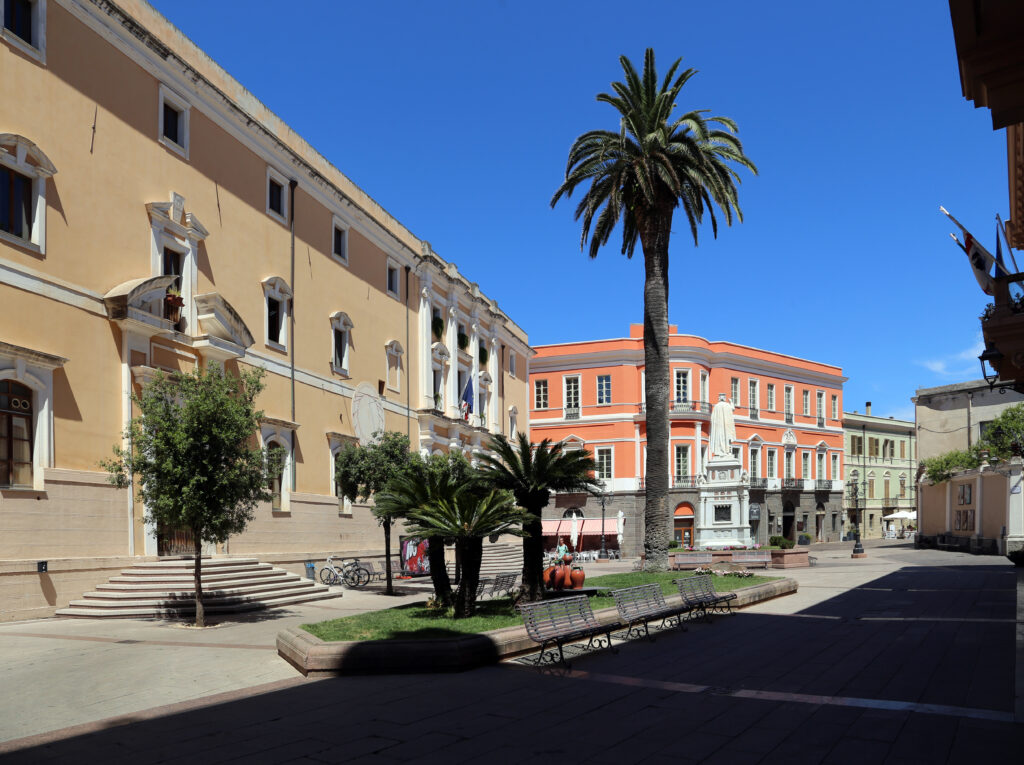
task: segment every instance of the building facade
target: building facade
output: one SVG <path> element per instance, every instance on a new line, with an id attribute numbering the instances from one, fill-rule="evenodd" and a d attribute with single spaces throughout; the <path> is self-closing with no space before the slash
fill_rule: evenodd
<path id="1" fill-rule="evenodd" d="M 940 544 L 980 552 L 1004 552 L 1024 546 L 1024 505 L 1021 501 L 1021 466 L 1019 460 L 1010 463 L 992 464 L 985 463 L 978 469 L 960 471 L 948 482 L 932 485 L 922 475 L 919 479 L 918 516 L 920 520 L 919 540 L 924 544 Z M 955 450 L 966 450 L 977 444 L 990 422 L 1006 409 L 1024 401 L 1024 396 L 1010 387 L 990 387 L 984 380 L 979 380 L 918 390 L 913 398 L 919 438 L 919 457 L 923 460 Z"/>
<path id="2" fill-rule="evenodd" d="M 899 527 L 900 523 L 882 520 L 883 516 L 899 512 L 916 512 L 917 443 L 915 423 L 871 415 L 871 402 L 867 402 L 864 415 L 857 412 L 844 412 L 843 417 L 845 460 L 844 475 L 845 494 L 844 503 L 847 529 L 859 528 L 864 538 L 880 536 Z"/>
<path id="3" fill-rule="evenodd" d="M 484 449 L 490 435 L 526 427 L 529 349 L 526 334 L 485 294 L 369 197 L 146 3 L 135 0 L 30 0 L 5 16 L 0 49 L 0 232 L 0 575 L 0 620 L 45 615 L 126 565 L 126 558 L 174 552 L 182 544 L 178 531 L 147 526 L 131 492 L 111 487 L 101 466 L 135 412 L 130 396 L 159 371 L 187 370 L 216 361 L 232 371 L 251 366 L 266 372 L 260 442 L 283 449 L 285 458 L 274 501 L 259 509 L 248 530 L 219 550 L 289 564 L 319 553 L 382 551 L 379 530 L 368 509 L 338 501 L 333 480 L 334 457 L 344 444 L 384 429 L 402 432 L 423 452 Z M 472 416 L 460 416 L 458 397 L 470 379 L 475 393 Z"/>
<path id="4" fill-rule="evenodd" d="M 727 342 L 714 342 L 682 333 L 670 326 L 670 500 L 675 538 L 682 544 L 701 545 L 694 519 L 705 477 L 711 409 L 721 393 L 733 404 L 736 429 L 734 455 L 740 461 L 745 489 L 749 492 L 750 538 L 763 544 L 775 533 L 795 539 L 803 532 L 820 541 L 838 540 L 842 534 L 843 438 L 841 415 L 843 375 L 839 367 Z M 586 448 L 593 453 L 604 488 L 605 536 L 618 544 L 616 524 L 622 523 L 621 550 L 626 555 L 642 552 L 646 441 L 646 409 L 644 399 L 643 327 L 631 324 L 629 337 L 540 346 L 531 364 L 531 439 L 536 443 L 546 438 L 570 448 Z M 601 498 L 565 494 L 545 511 L 548 533 L 564 534 L 561 517 L 582 516 L 595 531 L 583 540 L 583 546 L 594 546 L 600 526 Z"/>

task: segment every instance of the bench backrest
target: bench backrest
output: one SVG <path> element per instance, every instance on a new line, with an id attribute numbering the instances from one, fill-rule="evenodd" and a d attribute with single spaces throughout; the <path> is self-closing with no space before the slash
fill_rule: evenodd
<path id="1" fill-rule="evenodd" d="M 770 551 L 748 550 L 743 551 L 732 551 L 732 558 L 734 562 L 769 562 L 771 558 Z"/>
<path id="2" fill-rule="evenodd" d="M 701 553 L 677 553 L 675 556 L 676 565 L 705 564 L 711 564 L 713 559 L 712 553 L 707 552 Z"/>
<path id="3" fill-rule="evenodd" d="M 651 612 L 666 609 L 667 605 L 659 584 L 655 583 L 651 583 L 614 590 L 611 593 L 614 597 L 619 614 L 624 619 L 630 620 L 640 618 Z"/>
<path id="4" fill-rule="evenodd" d="M 514 588 L 520 572 L 514 571 L 510 572 L 502 572 L 496 575 L 492 589 L 492 592 L 503 592 L 508 591 Z"/>
<path id="5" fill-rule="evenodd" d="M 586 596 L 573 596 L 520 604 L 519 609 L 524 619 L 524 623 L 531 638 L 538 642 L 577 631 L 596 629 L 600 626 L 596 619 Z"/>
<path id="6" fill-rule="evenodd" d="M 717 597 L 710 576 L 701 575 L 675 580 L 681 597 L 685 605 L 696 606 L 707 602 L 709 598 Z"/>

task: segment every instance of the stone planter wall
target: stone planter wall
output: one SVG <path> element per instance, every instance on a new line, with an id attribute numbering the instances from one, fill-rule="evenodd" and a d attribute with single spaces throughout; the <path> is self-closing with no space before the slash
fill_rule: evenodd
<path id="1" fill-rule="evenodd" d="M 777 569 L 782 568 L 809 567 L 810 563 L 808 553 L 809 551 L 807 546 L 784 550 L 771 550 L 772 560 L 772 567 Z"/>

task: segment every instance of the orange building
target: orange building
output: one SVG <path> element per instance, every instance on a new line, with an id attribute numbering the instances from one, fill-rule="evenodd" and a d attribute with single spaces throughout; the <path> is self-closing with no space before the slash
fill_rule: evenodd
<path id="1" fill-rule="evenodd" d="M 694 524 L 706 462 L 712 404 L 722 393 L 733 403 L 737 437 L 732 451 L 742 464 L 749 505 L 749 538 L 764 545 L 771 535 L 782 534 L 795 540 L 805 532 L 815 541 L 839 541 L 843 533 L 842 500 L 843 485 L 842 372 L 840 367 L 732 343 L 680 334 L 670 325 L 670 506 L 674 509 L 674 538 L 684 544 L 710 546 L 711 530 Z M 625 556 L 642 551 L 646 442 L 643 325 L 633 324 L 629 337 L 539 346 L 530 364 L 531 405 L 530 430 L 533 442 L 548 438 L 570 448 L 585 448 L 593 453 L 605 490 L 605 545 L 620 548 Z M 601 499 L 579 495 L 560 496 L 545 511 L 545 534 L 569 536 L 572 516 L 592 520 L 578 525 L 578 547 L 588 549 L 600 546 Z"/>

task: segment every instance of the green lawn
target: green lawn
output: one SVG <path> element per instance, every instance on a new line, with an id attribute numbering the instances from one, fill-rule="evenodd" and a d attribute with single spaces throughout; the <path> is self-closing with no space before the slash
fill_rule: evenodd
<path id="1" fill-rule="evenodd" d="M 472 634 L 522 624 L 522 618 L 514 611 L 510 598 L 484 600 L 478 603 L 477 615 L 469 619 L 454 620 L 444 612 L 426 609 L 422 602 L 311 624 L 304 624 L 300 627 L 324 641 L 349 641 L 415 639 L 425 640 L 452 637 L 462 634 Z M 637 572 L 606 575 L 588 578 L 584 585 L 598 587 L 604 592 L 590 599 L 593 610 L 614 607 L 614 601 L 608 592 L 613 589 L 654 582 L 659 583 L 666 596 L 678 592 L 671 580 L 691 576 L 692 572 L 676 572 L 659 573 Z M 758 576 L 747 578 L 712 576 L 717 591 L 724 592 L 767 582 L 780 577 Z"/>

